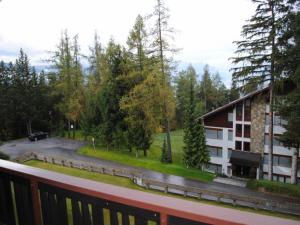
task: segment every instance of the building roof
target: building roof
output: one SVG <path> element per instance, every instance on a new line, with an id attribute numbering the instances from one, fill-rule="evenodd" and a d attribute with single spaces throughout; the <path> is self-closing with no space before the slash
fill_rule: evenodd
<path id="1" fill-rule="evenodd" d="M 264 87 L 266 88 L 261 89 L 251 92 L 240 98 L 228 103 L 227 104 L 220 107 L 216 109 L 201 116 L 202 119 L 217 113 L 231 107 L 244 100 L 252 97 L 259 94 L 264 92 L 270 88 L 268 87 Z"/>

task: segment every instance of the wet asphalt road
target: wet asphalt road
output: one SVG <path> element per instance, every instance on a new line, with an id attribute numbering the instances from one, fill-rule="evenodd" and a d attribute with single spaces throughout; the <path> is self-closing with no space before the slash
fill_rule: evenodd
<path id="1" fill-rule="evenodd" d="M 203 188 L 210 190 L 219 191 L 219 192 L 236 194 L 246 196 L 250 196 L 277 201 L 290 201 L 300 203 L 300 199 L 292 199 L 284 197 L 280 197 L 272 195 L 254 191 L 241 187 L 225 184 L 215 182 L 205 183 L 198 181 L 177 176 L 165 174 L 131 166 L 91 157 L 80 155 L 76 152 L 80 147 L 84 146 L 86 142 L 55 137 L 41 140 L 36 142 L 32 142 L 27 139 L 21 139 L 8 142 L 0 146 L 0 151 L 1 151 L 9 155 L 13 159 L 27 152 L 40 152 L 49 155 L 71 159 L 95 163 L 102 166 L 106 166 L 128 170 L 141 174 L 141 177 L 162 182 L 178 185 Z"/>

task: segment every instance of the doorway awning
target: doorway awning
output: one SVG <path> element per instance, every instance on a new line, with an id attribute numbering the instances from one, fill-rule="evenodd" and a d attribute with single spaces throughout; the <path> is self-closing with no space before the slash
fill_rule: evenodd
<path id="1" fill-rule="evenodd" d="M 259 153 L 255 153 L 243 151 L 232 151 L 230 159 L 230 163 L 233 164 L 245 166 L 258 167 L 261 161 L 261 156 Z"/>

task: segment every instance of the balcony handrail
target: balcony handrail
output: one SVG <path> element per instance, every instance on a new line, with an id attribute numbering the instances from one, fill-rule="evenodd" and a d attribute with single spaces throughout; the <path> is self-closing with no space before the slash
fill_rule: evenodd
<path id="1" fill-rule="evenodd" d="M 286 225 L 299 224 L 297 221 L 262 215 L 216 206 L 195 202 L 139 191 L 107 184 L 76 177 L 66 175 L 59 173 L 36 168 L 8 161 L 0 160 L 0 174 L 5 173 L 14 176 L 21 177 L 30 181 L 31 187 L 33 204 L 34 208 L 36 225 L 41 225 L 41 212 L 38 194 L 38 184 L 41 183 L 74 192 L 115 202 L 122 204 L 160 213 L 160 225 L 168 225 L 168 216 L 174 216 L 190 220 L 211 224 L 262 224 L 271 225 L 284 224 Z"/>

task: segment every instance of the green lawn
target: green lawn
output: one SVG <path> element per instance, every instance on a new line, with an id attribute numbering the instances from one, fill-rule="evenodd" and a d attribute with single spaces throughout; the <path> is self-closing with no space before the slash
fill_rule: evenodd
<path id="1" fill-rule="evenodd" d="M 202 200 L 170 194 L 166 194 L 162 192 L 152 190 L 148 190 L 143 188 L 136 185 L 129 179 L 120 177 L 102 174 L 81 170 L 75 168 L 71 168 L 50 164 L 34 160 L 23 163 L 27 165 L 57 172 L 69 175 L 83 178 L 114 185 L 128 188 L 161 195 L 179 198 L 196 202 L 199 202 L 212 205 L 223 206 L 223 207 L 237 209 L 242 211 L 246 211 L 250 212 L 279 217 L 292 219 L 299 220 L 300 218 L 299 216 L 295 216 L 267 211 L 241 207 L 237 206 L 233 206 L 229 204 L 214 202 L 215 201 Z M 67 201 L 69 218 L 72 225 L 72 219 L 70 209 L 70 202 Z M 109 224 L 109 212 L 104 212 L 105 220 L 107 223 L 104 224 Z"/>
<path id="2" fill-rule="evenodd" d="M 161 148 L 164 136 L 164 134 L 158 134 L 154 135 L 153 142 L 148 152 L 148 156 L 144 157 L 141 151 L 137 159 L 135 152 L 130 152 L 126 149 L 114 150 L 107 150 L 105 146 L 97 145 L 95 151 L 90 143 L 77 151 L 81 154 L 112 161 L 117 162 L 128 165 L 145 168 L 151 170 L 168 174 L 170 174 L 198 180 L 206 182 L 212 181 L 215 176 L 211 173 L 194 169 L 189 169 L 184 166 L 181 162 L 183 141 L 182 142 L 183 134 L 182 130 L 178 130 L 171 133 L 172 146 L 173 156 L 174 163 L 170 164 L 162 164 L 160 161 Z"/>
<path id="3" fill-rule="evenodd" d="M 254 190 L 264 189 L 264 191 L 283 195 L 287 195 L 287 196 L 300 198 L 300 186 L 286 183 L 269 181 L 267 180 L 249 180 L 247 183 L 247 188 Z"/>

